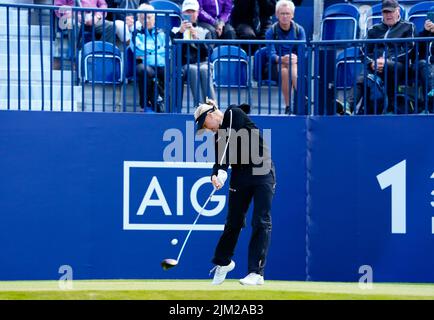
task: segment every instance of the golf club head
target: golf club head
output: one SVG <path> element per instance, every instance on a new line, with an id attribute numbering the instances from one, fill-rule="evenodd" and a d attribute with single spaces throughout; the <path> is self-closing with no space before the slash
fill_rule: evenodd
<path id="1" fill-rule="evenodd" d="M 164 259 L 161 263 L 163 270 L 167 270 L 172 268 L 176 266 L 178 263 L 178 261 L 174 259 Z"/>

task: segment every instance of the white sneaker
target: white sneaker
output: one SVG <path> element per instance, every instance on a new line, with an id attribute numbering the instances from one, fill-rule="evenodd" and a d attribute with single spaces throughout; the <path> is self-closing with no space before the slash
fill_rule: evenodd
<path id="1" fill-rule="evenodd" d="M 227 273 L 233 270 L 235 266 L 235 262 L 231 260 L 230 264 L 226 266 L 220 266 L 218 265 L 211 269 L 210 274 L 214 271 L 215 272 L 214 277 L 212 283 L 214 285 L 218 285 L 222 283 L 223 283 L 226 277 Z"/>
<path id="2" fill-rule="evenodd" d="M 239 282 L 243 285 L 263 285 L 264 283 L 264 278 L 262 275 L 255 273 L 250 273 L 244 278 L 239 280 Z"/>

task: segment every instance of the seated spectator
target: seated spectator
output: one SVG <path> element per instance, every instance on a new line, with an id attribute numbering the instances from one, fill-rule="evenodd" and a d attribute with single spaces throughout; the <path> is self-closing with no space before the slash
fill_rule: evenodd
<path id="1" fill-rule="evenodd" d="M 232 0 L 199 0 L 199 4 L 200 8 L 198 18 L 198 25 L 209 30 L 213 39 L 235 39 L 236 37 L 235 31 L 229 23 L 229 19 L 231 14 L 232 6 Z"/>
<path id="2" fill-rule="evenodd" d="M 393 112 L 394 108 L 394 99 L 397 89 L 395 85 L 395 79 L 400 80 L 405 78 L 405 66 L 413 50 L 413 43 L 388 43 L 368 43 L 364 49 L 364 57 L 367 63 L 367 74 L 363 73 L 358 78 L 353 94 L 349 94 L 348 103 L 344 108 L 344 112 L 350 112 L 365 113 L 364 106 L 367 107 L 366 114 L 380 114 L 386 112 Z M 413 38 L 415 28 L 413 23 L 407 22 L 401 19 L 399 3 L 395 0 L 384 0 L 382 3 L 382 22 L 373 26 L 368 30 L 367 39 L 400 38 Z M 386 85 L 387 105 L 369 103 L 365 101 L 359 110 L 355 110 L 355 106 L 359 103 L 360 99 L 364 96 L 365 80 L 373 77 L 369 75 L 378 76 Z"/>
<path id="3" fill-rule="evenodd" d="M 96 40 L 100 40 L 114 43 L 113 22 L 106 20 L 106 14 L 102 12 L 81 11 L 76 13 L 70 10 L 56 10 L 56 14 L 63 23 L 61 23 L 69 28 L 73 28 L 72 20 L 73 22 L 76 18 L 78 22 L 77 25 L 76 36 L 78 47 L 81 48 L 81 37 L 82 33 L 81 31 L 82 19 L 84 19 L 84 31 L 95 32 Z M 78 2 L 82 8 L 100 8 L 104 9 L 107 8 L 107 3 L 103 0 L 82 0 Z M 74 0 L 54 0 L 54 6 L 66 6 L 73 7 L 77 1 Z"/>
<path id="4" fill-rule="evenodd" d="M 268 71 L 267 69 L 271 67 L 272 80 L 278 81 L 280 76 L 282 90 L 284 97 L 286 107 L 285 111 L 286 115 L 291 113 L 291 95 L 292 89 L 297 90 L 297 78 L 298 66 L 297 45 L 283 44 L 276 48 L 276 45 L 271 44 L 268 51 L 271 58 L 271 66 L 265 65 L 265 73 L 268 78 Z M 264 37 L 268 40 L 285 40 L 290 41 L 306 39 L 304 28 L 293 20 L 295 12 L 295 7 L 292 1 L 286 0 L 279 0 L 276 4 L 276 14 L 278 21 L 269 28 Z"/>
<path id="5" fill-rule="evenodd" d="M 137 17 L 135 18 L 132 12 L 128 13 L 111 13 L 108 18 L 115 22 L 116 30 L 116 35 L 121 41 L 127 45 L 129 44 L 131 38 L 131 34 L 134 30 L 134 21 L 136 21 L 136 28 L 140 28 Z M 111 8 L 115 8 L 133 10 L 138 8 L 141 4 L 148 3 L 148 0 L 106 0 L 109 7 Z"/>
<path id="6" fill-rule="evenodd" d="M 204 44 L 191 44 L 182 44 L 182 53 L 183 79 L 187 81 L 193 96 L 194 105 L 201 103 L 205 103 L 207 96 L 215 101 L 215 92 L 213 83 L 211 66 L 208 62 L 208 56 L 209 48 Z M 189 20 L 184 20 L 179 28 L 173 28 L 174 38 L 183 39 L 196 39 L 198 40 L 211 39 L 211 34 L 208 30 L 197 25 L 197 21 L 199 13 L 199 4 L 197 0 L 184 0 L 182 7 L 182 13 L 184 17 L 188 16 Z"/>
<path id="7" fill-rule="evenodd" d="M 276 0 L 234 0 L 234 4 L 231 15 L 231 22 L 236 32 L 237 37 L 240 39 L 247 40 L 264 39 L 266 30 L 271 26 L 271 17 L 275 12 Z"/>
<path id="8" fill-rule="evenodd" d="M 153 112 L 164 112 L 164 86 L 165 68 L 166 38 L 165 34 L 162 30 L 155 28 L 155 14 L 146 13 L 148 14 L 139 14 L 139 20 L 141 24 L 141 28 L 134 31 L 132 37 L 132 44 L 137 60 L 137 82 L 139 87 L 140 105 L 142 111 Z M 143 4 L 137 9 L 147 11 L 154 11 L 154 7 L 148 4 Z M 147 105 L 151 105 L 150 109 Z"/>
<path id="9" fill-rule="evenodd" d="M 428 111 L 434 114 L 434 46 L 434 42 L 419 42 L 418 61 L 417 66 L 415 63 L 414 68 L 417 73 L 419 84 L 421 84 L 423 89 L 423 98 L 424 104 L 423 106 L 419 106 L 417 111 Z M 434 37 L 434 22 L 427 19 L 424 24 L 424 30 L 421 31 L 418 36 L 421 37 Z M 426 102 L 427 108 L 424 107 Z"/>

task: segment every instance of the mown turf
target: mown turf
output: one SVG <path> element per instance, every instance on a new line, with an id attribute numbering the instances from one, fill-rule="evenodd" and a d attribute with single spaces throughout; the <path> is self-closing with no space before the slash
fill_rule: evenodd
<path id="1" fill-rule="evenodd" d="M 434 285 L 416 284 L 373 284 L 372 289 L 362 288 L 356 283 L 293 282 L 281 281 L 267 281 L 264 286 L 254 287 L 244 287 L 234 280 L 228 280 L 220 286 L 212 286 L 208 281 L 194 280 L 104 280 L 102 281 L 74 281 L 72 289 L 60 289 L 58 281 L 16 281 L 0 282 L 0 299 L 5 300 L 13 299 L 52 300 L 182 300 L 186 299 L 191 300 L 308 300 L 312 299 L 319 300 L 388 300 L 392 299 L 419 300 L 434 300 Z"/>
<path id="2" fill-rule="evenodd" d="M 279 291 L 254 293 L 241 291 L 219 291 L 215 292 L 203 291 L 189 291 L 187 295 L 185 292 L 162 291 L 150 292 L 128 291 L 83 291 L 61 292 L 46 291 L 30 292 L 4 292 L 0 293 L 0 300 L 392 300 L 432 300 L 433 297 L 420 296 L 388 295 L 365 295 L 343 294 L 292 292 Z"/>

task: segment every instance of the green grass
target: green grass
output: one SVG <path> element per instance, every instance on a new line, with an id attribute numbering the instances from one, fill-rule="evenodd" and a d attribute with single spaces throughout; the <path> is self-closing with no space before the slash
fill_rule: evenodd
<path id="1" fill-rule="evenodd" d="M 253 287 L 242 286 L 235 280 L 226 280 L 221 286 L 211 286 L 210 281 L 198 280 L 103 280 L 87 281 L 75 280 L 73 284 L 73 289 L 60 290 L 58 281 L 12 281 L 0 282 L 0 300 L 14 299 L 75 300 L 180 300 L 186 299 L 191 300 L 279 300 L 382 300 L 401 299 L 434 300 L 434 284 L 396 284 L 374 283 L 372 289 L 361 289 L 357 283 L 303 282 L 275 281 L 266 281 L 265 286 Z"/>

